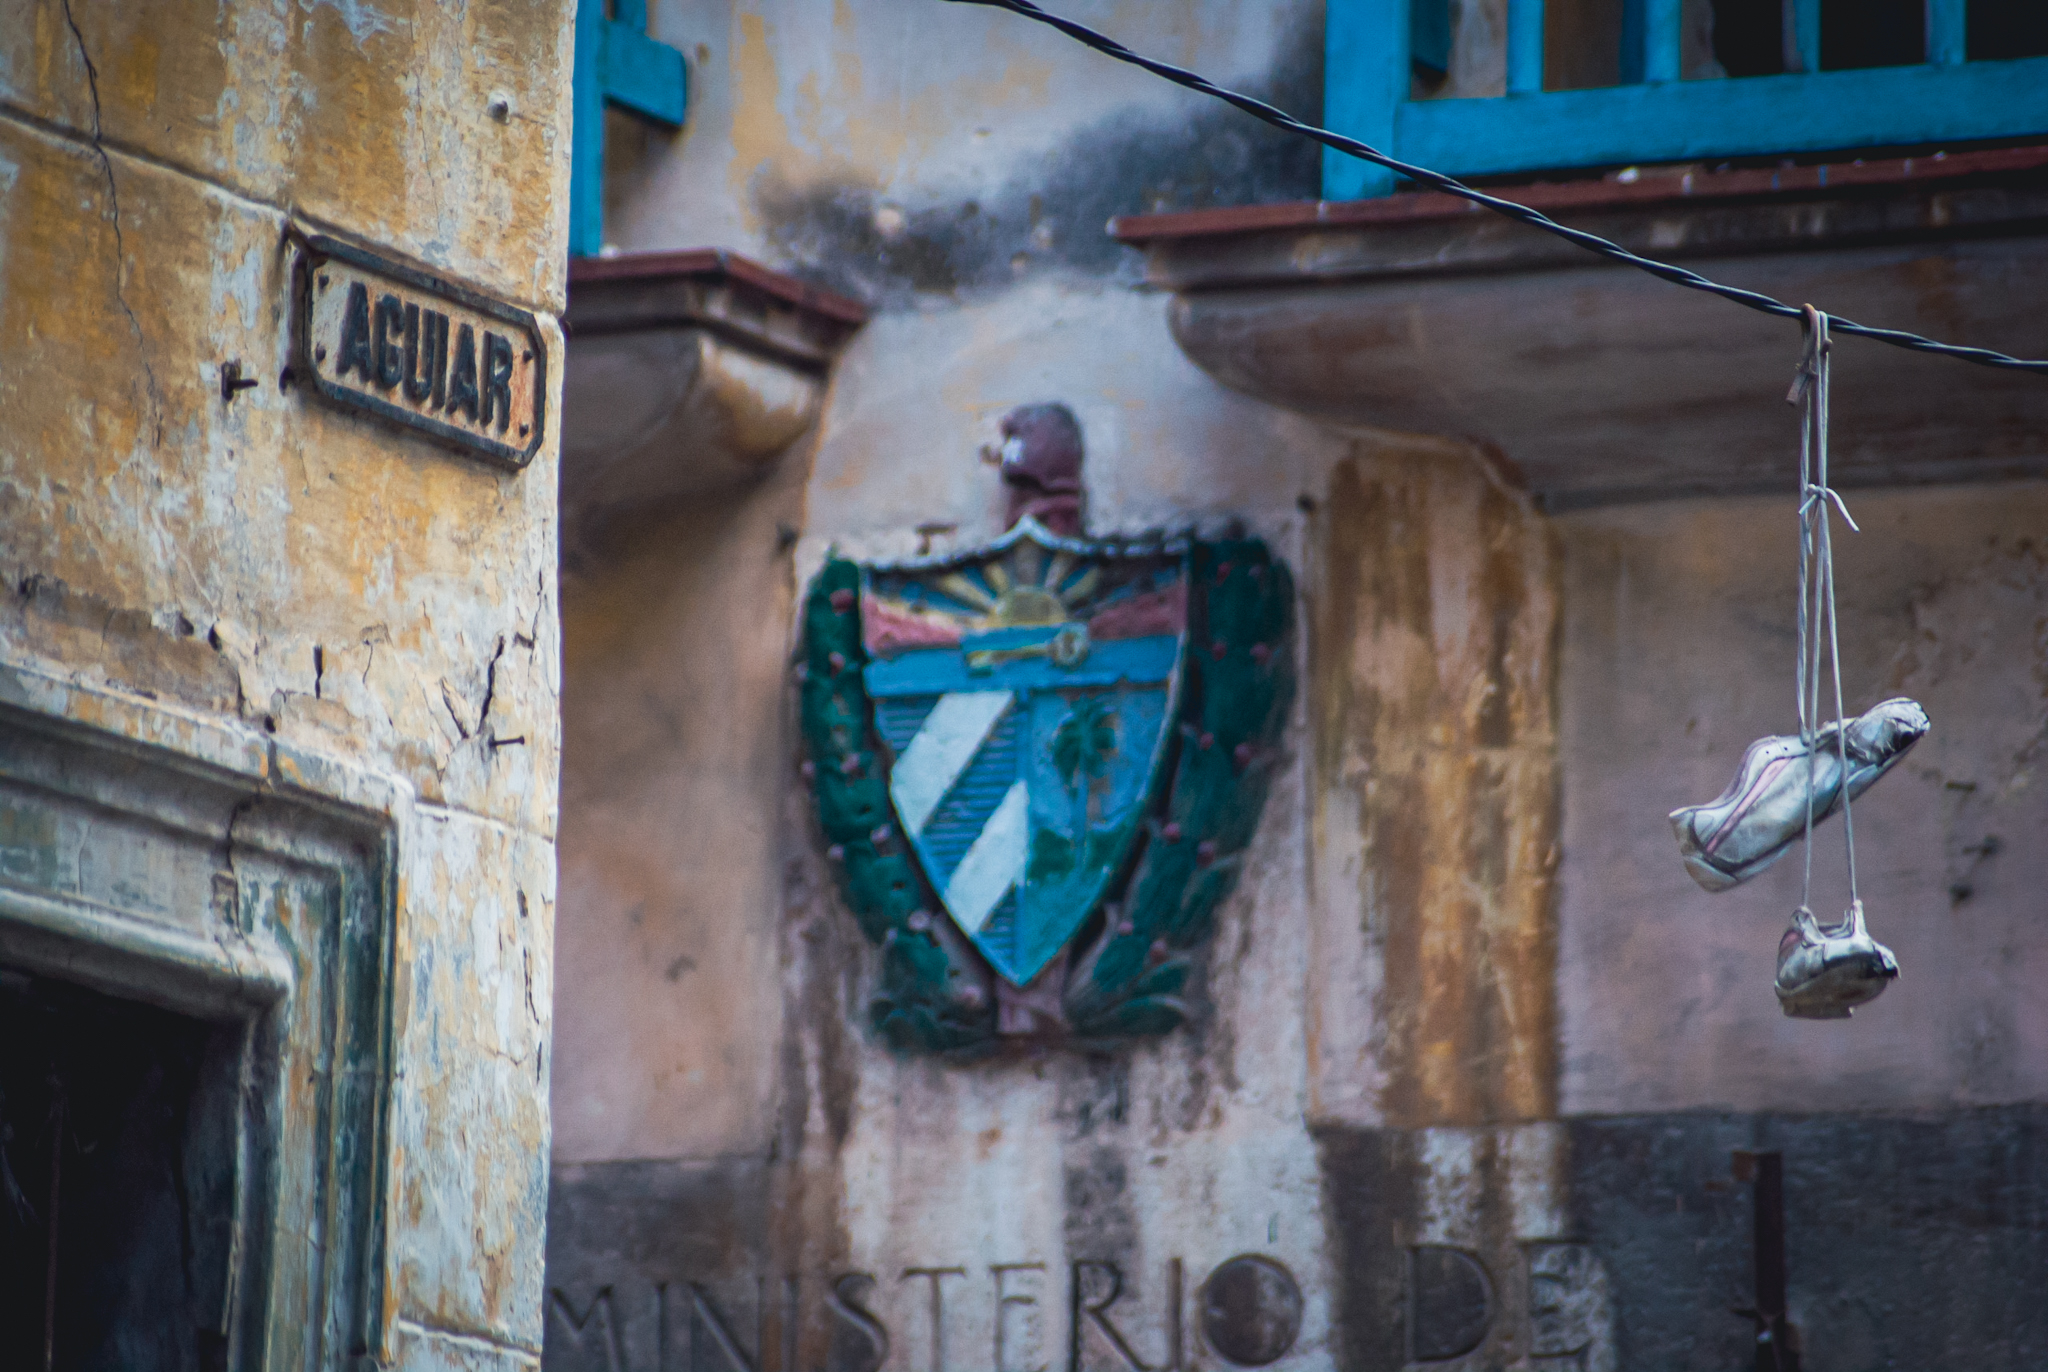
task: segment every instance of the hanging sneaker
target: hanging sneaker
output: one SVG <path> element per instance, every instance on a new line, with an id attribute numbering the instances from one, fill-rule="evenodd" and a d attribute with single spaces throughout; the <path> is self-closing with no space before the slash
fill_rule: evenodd
<path id="1" fill-rule="evenodd" d="M 1861 900 L 1852 903 L 1842 924 L 1830 929 L 1820 928 L 1808 907 L 1800 907 L 1780 944 L 1774 990 L 1787 1017 L 1814 1019 L 1850 1018 L 1854 1007 L 1875 999 L 1900 973 L 1893 952 L 1867 935 Z"/>
<path id="2" fill-rule="evenodd" d="M 1811 749 L 1796 736 L 1769 736 L 1750 745 L 1730 786 L 1712 803 L 1675 810 L 1669 816 L 1688 870 L 1701 887 L 1716 893 L 1744 882 L 1774 863 L 1802 833 L 1807 821 L 1806 787 L 1810 769 L 1814 787 L 1813 822 L 1817 825 L 1835 813 L 1843 803 L 1844 777 L 1836 722 L 1818 729 Z M 1897 698 L 1881 703 L 1846 725 L 1848 797 L 1853 800 L 1883 776 L 1931 727 L 1923 707 L 1908 698 Z"/>

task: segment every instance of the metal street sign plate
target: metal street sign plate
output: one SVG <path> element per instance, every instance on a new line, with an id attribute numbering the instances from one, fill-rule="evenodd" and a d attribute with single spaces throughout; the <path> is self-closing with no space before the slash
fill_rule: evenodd
<path id="1" fill-rule="evenodd" d="M 343 408 L 370 412 L 446 444 L 516 469 L 527 465 L 543 440 L 546 360 L 542 336 L 531 314 L 328 238 L 308 238 L 296 269 L 299 370 L 323 400 Z"/>

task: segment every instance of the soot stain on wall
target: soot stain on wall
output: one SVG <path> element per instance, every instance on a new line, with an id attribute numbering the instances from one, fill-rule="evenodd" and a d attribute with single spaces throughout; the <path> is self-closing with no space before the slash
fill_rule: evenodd
<path id="1" fill-rule="evenodd" d="M 1692 1114 L 1587 1119 L 1570 1123 L 1571 1225 L 1599 1251 L 1614 1288 L 1619 1365 L 1692 1371 L 1737 1366 L 1751 1354 L 1751 1327 L 1729 1310 L 1748 1303 L 1753 1290 L 1748 1188 L 1731 1177 L 1731 1153 L 1738 1148 L 1783 1153 L 1788 1300 L 1807 1366 L 2032 1368 L 2048 1353 L 2048 1305 L 2040 1301 L 2038 1275 L 2048 1263 L 2048 1109 L 2014 1104 L 1923 1116 Z"/>
<path id="2" fill-rule="evenodd" d="M 1405 1361 L 1404 1291 L 1400 1257 L 1415 1230 L 1416 1170 L 1398 1131 L 1328 1126 L 1316 1130 L 1325 1216 L 1335 1247 L 1333 1307 L 1336 1349 L 1341 1366 L 1360 1369 L 1398 1367 Z"/>
<path id="3" fill-rule="evenodd" d="M 1548 548 L 1526 505 L 1485 479 L 1478 468 L 1359 455 L 1333 470 L 1328 497 L 1312 703 L 1320 786 L 1354 795 L 1373 880 L 1363 908 L 1367 944 L 1377 943 L 1386 971 L 1378 1059 L 1386 1079 L 1379 1104 L 1392 1124 L 1419 1126 L 1546 1118 L 1555 1112 L 1555 927 L 1550 870 L 1558 811 L 1554 746 L 1555 605 Z M 1455 582 L 1468 586 L 1481 631 L 1463 637 L 1435 588 Z"/>
<path id="4" fill-rule="evenodd" d="M 1596 1256 L 1613 1299 L 1612 1355 L 1617 1368 L 1704 1372 L 1751 1365 L 1755 1328 L 1741 1310 L 1755 1301 L 1751 1192 L 1732 1164 L 1737 1149 L 1783 1155 L 1788 1302 L 1804 1365 L 1816 1368 L 2036 1368 L 2048 1349 L 2048 1306 L 2039 1301 L 2037 1275 L 2048 1261 L 2048 1111 L 2036 1103 L 1915 1115 L 1679 1113 L 1566 1120 L 1564 1233 Z M 1428 1292 L 1410 1292 L 1409 1246 L 1422 1241 L 1421 1197 L 1447 1180 L 1429 1175 L 1423 1131 L 1327 1126 L 1316 1129 L 1325 1214 L 1336 1245 L 1332 1277 L 1339 1366 L 1390 1372 L 1408 1365 L 1410 1314 L 1429 1322 Z M 1493 1341 L 1516 1335 L 1526 1318 L 1527 1276 L 1517 1252 L 1529 1236 L 1513 1232 L 1509 1184 L 1496 1156 L 1482 1166 L 1476 1255 L 1491 1270 L 1492 1291 L 1482 1304 Z"/>
<path id="5" fill-rule="evenodd" d="M 901 308 L 918 296 L 996 289 L 1047 267 L 1136 280 L 1137 260 L 1104 232 L 1113 216 L 1316 198 L 1320 193 L 1321 148 L 1304 138 L 1272 128 L 1233 108 L 1188 93 L 1180 119 L 1119 113 L 1073 133 L 1047 155 L 1015 170 L 995 188 L 962 188 L 918 206 L 897 206 L 873 186 L 841 182 L 797 187 L 764 179 L 754 195 L 779 267 L 882 308 Z M 1279 59 L 1263 80 L 1245 83 L 1244 90 L 1307 120 L 1320 122 L 1322 105 L 1323 17 L 1320 4 L 1298 7 Z M 1077 48 L 1076 60 L 1104 60 Z"/>

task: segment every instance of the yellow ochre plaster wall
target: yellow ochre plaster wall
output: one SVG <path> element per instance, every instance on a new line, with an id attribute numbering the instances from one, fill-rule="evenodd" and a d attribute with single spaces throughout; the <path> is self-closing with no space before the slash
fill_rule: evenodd
<path id="1" fill-rule="evenodd" d="M 528 469 L 512 473 L 438 447 L 403 429 L 325 407 L 288 376 L 294 234 L 327 233 L 536 314 L 552 360 L 560 358 L 565 262 L 573 5 L 369 0 L 125 4 L 11 0 L 0 3 L 0 666 L 62 684 L 75 718 L 103 714 L 95 700 L 268 739 L 280 781 L 337 794 L 379 794 L 395 839 L 398 911 L 383 1355 L 408 1368 L 537 1366 L 546 1175 L 559 671 L 554 541 L 559 364 L 550 367 L 546 438 Z M 224 400 L 221 372 L 232 363 L 258 384 Z"/>

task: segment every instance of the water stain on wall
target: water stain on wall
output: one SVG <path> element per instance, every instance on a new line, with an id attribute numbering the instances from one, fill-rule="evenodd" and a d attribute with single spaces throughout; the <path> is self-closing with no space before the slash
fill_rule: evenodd
<path id="1" fill-rule="evenodd" d="M 988 185 L 939 189 L 919 203 L 895 203 L 873 179 L 841 169 L 798 181 L 774 170 L 789 137 L 780 115 L 740 136 L 748 121 L 737 122 L 735 170 L 782 268 L 883 308 L 902 307 L 916 296 L 999 289 L 1041 268 L 1136 276 L 1135 258 L 1105 234 L 1104 225 L 1115 215 L 1316 198 L 1320 190 L 1320 148 L 1225 106 L 1190 95 L 1182 119 L 1119 113 L 1070 134 L 1044 156 Z M 1244 83 L 1247 91 L 1314 122 L 1322 112 L 1323 25 L 1320 5 L 1297 9 L 1279 59 L 1263 80 Z M 751 47 L 745 43 L 736 61 L 739 82 L 750 80 Z"/>
<path id="2" fill-rule="evenodd" d="M 1558 813 L 1554 715 L 1557 604 L 1550 537 L 1521 495 L 1505 489 L 1477 464 L 1442 455 L 1386 452 L 1347 460 L 1333 471 L 1325 515 L 1311 702 L 1319 786 L 1353 791 L 1362 832 L 1365 917 L 1384 962 L 1379 1056 L 1386 1083 L 1379 1104 L 1388 1122 L 1409 1127 L 1541 1119 L 1555 1113 L 1555 924 L 1551 901 Z"/>

